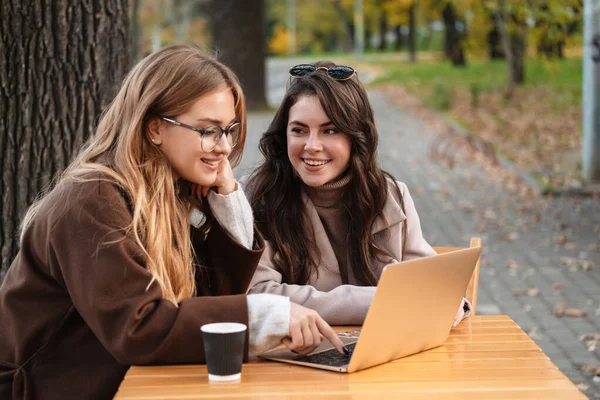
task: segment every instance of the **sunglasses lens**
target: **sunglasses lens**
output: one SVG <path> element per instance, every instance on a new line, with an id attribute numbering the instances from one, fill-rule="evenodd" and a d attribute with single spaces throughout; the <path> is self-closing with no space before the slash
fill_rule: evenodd
<path id="1" fill-rule="evenodd" d="M 301 64 L 291 68 L 289 72 L 291 74 L 290 75 L 299 77 L 300 76 L 304 76 L 315 71 L 316 71 L 316 67 L 312 65 L 308 64 Z"/>
<path id="2" fill-rule="evenodd" d="M 337 66 L 330 68 L 327 72 L 332 78 L 337 79 L 346 79 L 352 76 L 355 72 L 353 68 L 345 66 Z"/>

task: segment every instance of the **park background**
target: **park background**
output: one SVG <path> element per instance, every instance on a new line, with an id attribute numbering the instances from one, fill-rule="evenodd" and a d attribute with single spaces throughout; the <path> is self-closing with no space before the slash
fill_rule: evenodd
<path id="1" fill-rule="evenodd" d="M 18 226 L 25 211 L 38 194 L 66 166 L 92 132 L 102 109 L 108 104 L 129 68 L 145 55 L 171 42 L 193 42 L 230 66 L 240 76 L 250 112 L 248 137 L 244 158 L 235 176 L 249 172 L 261 158 L 256 145 L 279 103 L 289 77 L 287 71 L 294 64 L 326 59 L 352 66 L 369 89 L 381 137 L 380 158 L 385 169 L 407 183 L 416 202 L 426 238 L 434 245 L 466 246 L 470 237 L 481 236 L 484 242 L 479 300 L 479 312 L 509 314 L 587 396 L 600 398 L 600 294 L 600 200 L 597 183 L 585 179 L 582 171 L 584 60 L 592 45 L 584 40 L 584 0 L 54 0 L 4 0 L 0 9 L 0 147 L 1 176 L 0 201 L 2 223 L 0 281 L 18 250 Z"/>

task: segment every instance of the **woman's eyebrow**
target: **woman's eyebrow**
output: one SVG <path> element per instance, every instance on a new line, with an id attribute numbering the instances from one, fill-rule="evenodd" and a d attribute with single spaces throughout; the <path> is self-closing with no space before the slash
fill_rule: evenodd
<path id="1" fill-rule="evenodd" d="M 222 123 L 222 121 L 217 119 L 209 118 L 200 118 L 195 121 L 200 122 L 208 122 L 215 125 L 219 125 L 219 127 Z M 229 125 L 237 120 L 238 119 L 234 117 L 227 125 Z"/>
<path id="2" fill-rule="evenodd" d="M 302 122 L 296 120 L 289 122 L 288 126 L 294 124 L 299 125 L 304 127 L 308 127 L 308 125 Z M 330 126 L 331 125 L 335 125 L 330 121 L 328 121 L 320 125 L 320 127 Z"/>

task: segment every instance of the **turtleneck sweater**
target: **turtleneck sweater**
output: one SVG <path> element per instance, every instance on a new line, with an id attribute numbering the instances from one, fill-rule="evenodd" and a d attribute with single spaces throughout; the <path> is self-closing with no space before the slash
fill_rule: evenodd
<path id="1" fill-rule="evenodd" d="M 312 202 L 323 225 L 336 257 L 339 265 L 339 271 L 343 284 L 347 284 L 354 280 L 352 274 L 348 261 L 348 216 L 344 204 L 340 201 L 343 195 L 348 189 L 351 178 L 348 174 L 341 177 L 341 178 L 317 187 L 304 186 L 306 192 Z"/>

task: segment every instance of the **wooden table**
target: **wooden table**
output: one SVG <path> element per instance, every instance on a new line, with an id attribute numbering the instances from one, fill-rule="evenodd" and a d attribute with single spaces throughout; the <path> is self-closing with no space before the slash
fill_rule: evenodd
<path id="1" fill-rule="evenodd" d="M 430 399 L 582 399 L 586 398 L 550 360 L 509 316 L 476 316 L 465 320 L 455 328 L 444 346 L 351 374 L 345 374 L 267 361 L 252 362 L 243 365 L 241 381 L 230 383 L 208 383 L 206 365 L 132 367 L 127 374 L 115 398 L 120 399 L 203 399 L 212 398 L 333 399 L 373 399 L 377 398 Z M 337 331 L 348 330 L 352 327 L 336 327 Z"/>

